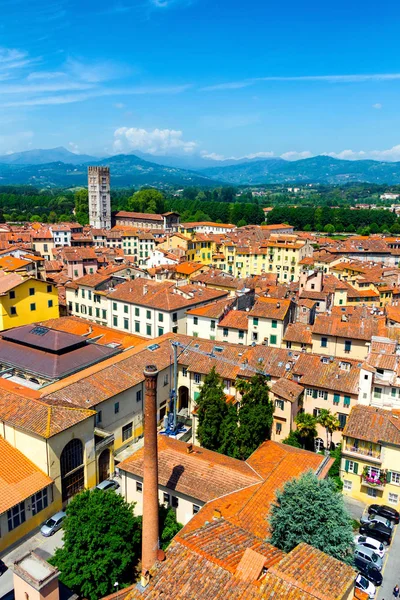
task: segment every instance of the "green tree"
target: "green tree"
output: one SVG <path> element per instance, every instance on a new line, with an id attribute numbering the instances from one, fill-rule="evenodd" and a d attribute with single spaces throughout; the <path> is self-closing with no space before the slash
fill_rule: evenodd
<path id="1" fill-rule="evenodd" d="M 197 408 L 198 420 L 197 437 L 201 445 L 210 450 L 219 451 L 222 438 L 222 425 L 227 412 L 227 405 L 221 377 L 217 373 L 214 366 L 208 375 L 206 375 L 205 379 L 200 391 L 200 394 L 197 400 Z"/>
<path id="2" fill-rule="evenodd" d="M 114 584 L 117 580 L 120 586 L 124 586 L 132 582 L 133 568 L 139 557 L 140 541 L 140 519 L 134 516 L 134 505 L 126 502 L 122 496 L 112 491 L 102 491 L 96 489 L 92 491 L 86 490 L 75 496 L 66 509 L 67 515 L 64 526 L 64 546 L 56 551 L 51 563 L 60 569 L 62 582 L 81 596 L 92 600 L 96 600 L 114 591 Z"/>
<path id="3" fill-rule="evenodd" d="M 333 234 L 335 231 L 335 226 L 329 223 L 330 224 L 325 225 L 324 228 L 324 232 L 328 233 L 329 234 Z"/>
<path id="4" fill-rule="evenodd" d="M 30 219 L 31 222 L 41 222 L 41 216 L 37 214 L 35 214 L 31 216 Z"/>
<path id="5" fill-rule="evenodd" d="M 289 434 L 282 442 L 284 444 L 299 448 L 303 447 L 302 446 L 301 442 L 299 440 L 299 436 L 297 431 L 291 431 Z"/>
<path id="6" fill-rule="evenodd" d="M 132 197 L 128 199 L 128 209 L 137 212 L 145 212 L 150 213 L 163 212 L 164 208 L 164 195 L 159 190 L 151 188 L 146 189 L 142 189 L 135 193 Z"/>
<path id="7" fill-rule="evenodd" d="M 164 551 L 169 545 L 174 536 L 182 529 L 183 525 L 176 520 L 176 514 L 172 507 L 164 505 L 160 505 L 159 510 L 159 519 L 160 541 L 160 546 Z"/>
<path id="8" fill-rule="evenodd" d="M 239 417 L 236 405 L 229 403 L 227 407 L 226 413 L 221 426 L 221 433 L 219 449 L 221 453 L 235 458 L 239 457 L 237 442 L 238 432 L 238 423 Z"/>
<path id="9" fill-rule="evenodd" d="M 49 215 L 48 216 L 48 222 L 51 223 L 57 223 L 58 219 L 57 214 L 55 211 L 50 211 Z"/>
<path id="10" fill-rule="evenodd" d="M 76 191 L 74 195 L 75 211 L 75 215 L 76 219 L 81 225 L 85 225 L 89 223 L 88 193 L 87 189 L 82 189 Z"/>
<path id="11" fill-rule="evenodd" d="M 336 415 L 333 415 L 329 409 L 321 409 L 320 413 L 317 419 L 317 423 L 324 427 L 326 431 L 326 449 L 329 450 L 332 442 L 332 437 L 333 433 L 339 429 L 340 425 Z"/>
<path id="12" fill-rule="evenodd" d="M 237 379 L 236 386 L 238 390 L 242 395 L 239 412 L 239 425 L 237 433 L 237 449 L 239 458 L 245 460 L 258 448 L 261 443 L 270 438 L 271 429 L 273 421 L 274 406 L 269 397 L 269 390 L 266 376 L 257 372 L 249 381 Z"/>
<path id="13" fill-rule="evenodd" d="M 298 479 L 294 479 L 286 483 L 283 489 L 276 493 L 276 502 L 272 507 L 269 523 L 272 531 L 270 542 L 285 552 L 289 552 L 300 543 L 304 542 L 346 563 L 351 564 L 354 546 L 351 520 L 345 508 L 342 496 L 336 490 L 334 483 L 330 480 L 320 480 L 311 471 L 304 474 Z"/>
<path id="14" fill-rule="evenodd" d="M 316 427 L 317 421 L 315 417 L 309 413 L 301 412 L 296 416 L 295 421 L 299 438 L 301 441 L 303 448 L 311 450 L 315 449 L 314 448 L 314 439 L 317 435 L 317 431 Z"/>

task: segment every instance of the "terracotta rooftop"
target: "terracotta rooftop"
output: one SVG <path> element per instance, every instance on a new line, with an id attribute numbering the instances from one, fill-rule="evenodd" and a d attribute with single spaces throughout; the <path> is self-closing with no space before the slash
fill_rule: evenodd
<path id="1" fill-rule="evenodd" d="M 11 290 L 22 283 L 22 282 L 26 280 L 22 276 L 17 273 L 13 273 L 5 274 L 4 271 L 0 271 L 0 295 L 6 294 Z"/>
<path id="2" fill-rule="evenodd" d="M 205 317 L 213 319 L 219 319 L 226 311 L 229 307 L 229 301 L 227 298 L 202 306 L 187 310 L 187 314 L 196 316 Z"/>
<path id="3" fill-rule="evenodd" d="M 264 443 L 246 462 L 265 479 L 264 483 L 251 486 L 207 503 L 176 536 L 167 551 L 167 559 L 157 565 L 151 583 L 143 590 L 135 587 L 127 593 L 125 600 L 132 600 L 141 598 L 156 599 L 162 595 L 167 600 L 196 598 L 196 600 L 259 600 L 337 600 L 343 598 L 353 585 L 355 573 L 351 568 L 303 543 L 287 555 L 265 542 L 268 531 L 267 517 L 276 492 L 285 482 L 311 468 L 322 477 L 332 462 L 312 453 L 268 441 Z M 316 577 L 320 580 L 315 584 L 316 592 L 311 589 L 311 583 Z"/>
<path id="4" fill-rule="evenodd" d="M 289 323 L 283 338 L 284 341 L 288 341 L 296 343 L 312 344 L 312 326 L 298 322 L 294 323 Z"/>
<path id="5" fill-rule="evenodd" d="M 192 452 L 188 453 L 188 444 L 165 436 L 158 435 L 158 470 L 159 484 L 204 502 L 208 501 L 260 482 L 261 478 L 244 462 L 194 445 Z M 143 478 L 144 447 L 136 452 L 118 465 L 120 469 Z"/>
<path id="6" fill-rule="evenodd" d="M 357 405 L 352 408 L 342 435 L 375 443 L 387 443 L 400 446 L 400 410 L 390 410 L 377 408 L 370 406 Z"/>
<path id="7" fill-rule="evenodd" d="M 380 336 L 386 334 L 385 322 L 383 318 L 379 319 L 375 316 L 369 314 L 364 316 L 364 318 L 339 316 L 334 314 L 330 315 L 317 315 L 313 328 L 313 333 L 323 335 L 332 336 L 350 339 L 358 339 L 367 341 L 371 340 L 372 336 Z"/>
<path id="8" fill-rule="evenodd" d="M 74 407 L 58 406 L 38 399 L 33 397 L 32 390 L 28 390 L 3 379 L 0 379 L 0 421 L 22 430 L 28 431 L 44 438 L 49 438 L 80 422 L 94 417 L 95 411 Z"/>
<path id="9" fill-rule="evenodd" d="M 26 260 L 22 259 L 12 256 L 5 256 L 0 258 L 0 269 L 7 271 L 15 271 L 19 269 L 22 269 L 30 264 L 32 264 L 32 260 Z"/>
<path id="10" fill-rule="evenodd" d="M 218 327 L 223 328 L 228 328 L 241 330 L 248 331 L 248 314 L 246 311 L 238 310 L 230 310 L 219 323 Z"/>
<path id="11" fill-rule="evenodd" d="M 121 331 L 97 324 L 79 317 L 71 316 L 67 316 L 43 321 L 37 324 L 59 331 L 70 333 L 84 337 L 86 339 L 95 341 L 98 344 L 104 346 L 111 345 L 115 345 L 124 349 L 130 348 L 148 341 L 147 339 L 133 334 L 125 333 Z"/>
<path id="12" fill-rule="evenodd" d="M 164 221 L 163 217 L 159 214 L 143 213 L 137 212 L 121 211 L 117 211 L 114 216 L 117 218 L 128 218 L 140 220 L 156 221 L 161 223 Z"/>
<path id="13" fill-rule="evenodd" d="M 292 370 L 293 375 L 300 377 L 299 383 L 305 387 L 318 388 L 340 392 L 358 396 L 359 380 L 361 362 L 355 360 L 335 358 L 331 360 L 328 358 L 327 362 L 323 362 L 327 358 L 312 354 L 302 353 L 294 364 Z"/>
<path id="14" fill-rule="evenodd" d="M 271 386 L 270 390 L 274 395 L 294 403 L 302 395 L 304 391 L 304 387 L 295 382 L 295 381 L 284 378 L 280 378 Z"/>
<path id="15" fill-rule="evenodd" d="M 249 317 L 267 318 L 279 320 L 283 320 L 287 314 L 289 310 L 290 306 L 290 300 L 284 299 L 280 299 L 278 300 L 274 298 L 260 297 L 256 302 L 250 312 L 248 313 Z"/>
<path id="16" fill-rule="evenodd" d="M 47 486 L 53 484 L 53 480 L 44 473 L 23 454 L 4 439 L 0 437 L 0 514 L 4 513 L 9 509 L 23 501 Z"/>
<path id="17" fill-rule="evenodd" d="M 227 291 L 206 289 L 200 287 L 191 285 L 175 287 L 174 282 L 168 281 L 158 283 L 140 278 L 138 278 L 132 281 L 128 281 L 120 285 L 113 291 L 108 294 L 109 298 L 160 310 L 171 311 L 188 308 L 194 305 L 209 302 L 227 296 Z"/>

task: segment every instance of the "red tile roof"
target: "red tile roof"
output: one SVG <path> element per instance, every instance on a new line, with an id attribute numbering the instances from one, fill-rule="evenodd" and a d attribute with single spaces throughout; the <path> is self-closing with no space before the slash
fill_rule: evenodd
<path id="1" fill-rule="evenodd" d="M 30 497 L 47 486 L 52 484 L 53 480 L 49 477 L 34 464 L 21 452 L 10 444 L 0 436 L 0 515 L 4 513 L 9 509 Z"/>
<path id="2" fill-rule="evenodd" d="M 196 499 L 205 502 L 260 482 L 261 480 L 245 462 L 193 445 L 193 450 L 189 453 L 187 444 L 168 437 L 158 435 L 158 469 L 159 485 L 165 486 Z M 139 477 L 143 477 L 143 469 L 144 449 L 143 447 L 118 465 L 121 470 L 126 471 Z"/>

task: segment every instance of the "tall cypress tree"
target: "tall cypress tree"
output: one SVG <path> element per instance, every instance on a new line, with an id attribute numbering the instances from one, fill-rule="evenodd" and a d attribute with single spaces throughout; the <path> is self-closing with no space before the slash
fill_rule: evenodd
<path id="1" fill-rule="evenodd" d="M 249 381 L 243 380 L 238 380 L 236 386 L 241 393 L 242 397 L 239 412 L 239 426 L 237 434 L 237 450 L 238 456 L 244 460 L 248 458 L 266 439 L 270 439 L 274 408 L 272 403 L 269 399 L 269 390 L 266 376 L 256 373 Z"/>
<path id="2" fill-rule="evenodd" d="M 208 449 L 216 451 L 220 451 L 222 435 L 222 425 L 228 411 L 228 407 L 223 387 L 223 381 L 214 368 L 206 376 L 197 401 L 199 421 L 197 431 L 197 437 L 201 445 Z"/>

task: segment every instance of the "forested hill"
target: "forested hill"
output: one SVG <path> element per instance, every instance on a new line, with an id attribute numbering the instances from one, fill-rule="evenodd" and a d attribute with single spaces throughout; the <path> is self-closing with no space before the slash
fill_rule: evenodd
<path id="1" fill-rule="evenodd" d="M 215 186 L 216 182 L 202 174 L 173 167 L 167 167 L 146 161 L 134 155 L 118 155 L 99 161 L 89 161 L 93 165 L 102 165 L 109 166 L 111 171 L 111 182 L 113 187 L 148 186 L 155 186 L 161 188 L 172 186 Z M 31 185 L 43 187 L 52 187 L 69 188 L 87 186 L 87 173 L 88 163 L 80 164 L 72 164 L 58 161 L 53 163 L 41 164 L 8 164 L 0 163 L 0 184 L 5 185 Z"/>
<path id="2" fill-rule="evenodd" d="M 340 160 L 326 156 L 318 156 L 311 158 L 295 161 L 273 160 L 265 160 L 230 166 L 213 167 L 201 170 L 202 174 L 233 185 L 249 184 L 256 185 L 268 183 L 312 183 L 343 184 L 357 182 L 396 184 L 400 183 L 400 162 L 381 162 L 370 160 Z"/>
<path id="3" fill-rule="evenodd" d="M 210 168 L 191 170 L 171 165 L 165 165 L 141 158 L 132 154 L 123 154 L 101 159 L 75 155 L 62 148 L 46 151 L 30 151 L 4 157 L 0 157 L 0 184 L 29 185 L 51 188 L 59 187 L 70 188 L 87 185 L 87 164 L 110 166 L 113 188 L 152 186 L 164 189 L 173 186 L 177 187 L 196 186 L 210 188 L 220 184 L 247 185 L 278 184 L 318 184 L 341 185 L 357 182 L 394 185 L 400 183 L 400 162 L 381 162 L 369 160 L 350 161 L 321 156 L 295 161 L 289 161 L 277 158 L 250 161 L 232 165 L 220 164 Z M 53 162 L 44 162 L 47 156 Z M 29 159 L 33 164 L 26 164 Z"/>

